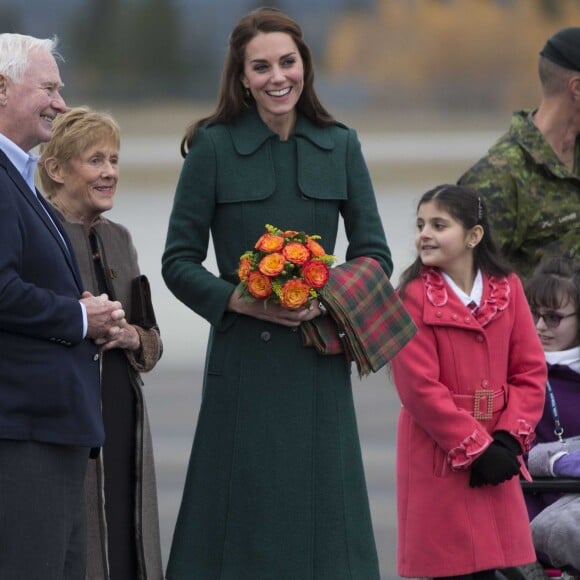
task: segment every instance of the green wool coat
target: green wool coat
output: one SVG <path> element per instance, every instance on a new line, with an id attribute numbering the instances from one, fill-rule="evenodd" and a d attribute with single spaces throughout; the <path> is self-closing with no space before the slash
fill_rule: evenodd
<path id="1" fill-rule="evenodd" d="M 333 253 L 341 215 L 349 242 L 346 260 L 365 255 L 377 259 L 390 276 L 392 264 L 370 179 L 355 131 L 339 124 L 322 129 L 299 115 L 293 134 L 285 142 L 269 129 L 253 111 L 230 125 L 215 125 L 199 130 L 183 166 L 171 214 L 162 270 L 165 282 L 175 296 L 212 324 L 205 371 L 203 396 L 181 505 L 168 564 L 167 578 L 206 580 L 379 580 L 379 574 L 351 388 L 351 368 L 342 355 L 324 356 L 302 345 L 300 331 L 226 311 L 228 300 L 237 283 L 236 271 L 241 253 L 253 247 L 267 225 L 321 235 L 326 252 Z M 216 254 L 220 277 L 204 268 L 210 231 Z"/>

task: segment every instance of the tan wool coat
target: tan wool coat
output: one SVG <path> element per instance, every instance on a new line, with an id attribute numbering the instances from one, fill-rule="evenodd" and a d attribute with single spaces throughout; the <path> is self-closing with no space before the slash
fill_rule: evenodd
<path id="1" fill-rule="evenodd" d="M 154 328 L 147 330 L 137 327 L 142 343 L 142 353 L 138 359 L 127 351 L 127 363 L 137 407 L 137 417 L 135 438 L 136 450 L 135 465 L 136 471 L 135 522 L 136 533 L 138 580 L 163 580 L 160 544 L 157 493 L 152 440 L 140 373 L 150 371 L 162 355 L 162 343 L 158 330 Z M 121 302 L 128 317 L 131 310 L 130 281 L 140 274 L 135 249 L 130 234 L 126 228 L 101 216 L 91 228 L 96 234 L 107 280 L 114 293 L 114 298 Z M 102 452 L 97 459 L 90 461 L 85 482 L 88 535 L 87 571 L 86 580 L 108 580 L 107 533 L 104 503 L 104 478 Z M 82 224 L 69 222 L 57 211 L 74 247 L 85 288 L 94 294 L 99 294 L 88 233 Z"/>

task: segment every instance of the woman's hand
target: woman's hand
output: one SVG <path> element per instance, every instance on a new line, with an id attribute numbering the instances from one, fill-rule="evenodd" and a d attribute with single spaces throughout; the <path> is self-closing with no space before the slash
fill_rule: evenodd
<path id="1" fill-rule="evenodd" d="M 303 308 L 296 310 L 291 310 L 283 308 L 279 305 L 272 302 L 265 304 L 261 301 L 250 301 L 242 297 L 237 288 L 232 294 L 228 303 L 228 310 L 270 322 L 290 327 L 298 327 L 302 322 L 313 319 L 323 314 L 318 305 L 318 301 L 311 301 Z"/>
<path id="2" fill-rule="evenodd" d="M 95 339 L 96 344 L 101 345 L 103 350 L 108 350 L 116 348 L 126 349 L 132 351 L 137 351 L 141 346 L 139 335 L 133 325 L 129 324 L 124 318 L 118 326 L 118 331 L 113 335 L 107 338 Z"/>

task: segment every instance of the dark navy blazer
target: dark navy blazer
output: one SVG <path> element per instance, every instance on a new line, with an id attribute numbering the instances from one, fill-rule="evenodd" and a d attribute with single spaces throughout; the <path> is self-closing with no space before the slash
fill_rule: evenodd
<path id="1" fill-rule="evenodd" d="M 4 152 L 0 149 L 0 439 L 28 440 L 93 447 L 101 446 L 105 437 L 101 415 L 98 349 L 92 340 L 82 338 L 82 314 L 79 301 L 83 288 L 74 253 L 68 251 L 56 228 L 68 244 L 68 237 L 53 214 L 53 225 L 40 204 L 51 212 L 47 202 L 38 200 Z"/>

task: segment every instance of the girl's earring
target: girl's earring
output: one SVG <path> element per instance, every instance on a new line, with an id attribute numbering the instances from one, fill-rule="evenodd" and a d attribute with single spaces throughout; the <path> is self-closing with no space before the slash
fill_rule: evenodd
<path id="1" fill-rule="evenodd" d="M 247 99 L 249 99 L 250 95 L 250 93 L 249 88 L 245 87 L 244 92 L 246 100 Z"/>

